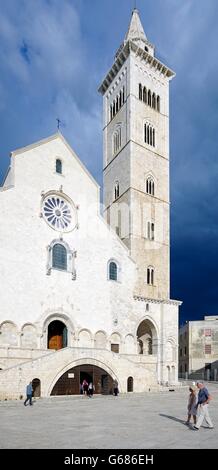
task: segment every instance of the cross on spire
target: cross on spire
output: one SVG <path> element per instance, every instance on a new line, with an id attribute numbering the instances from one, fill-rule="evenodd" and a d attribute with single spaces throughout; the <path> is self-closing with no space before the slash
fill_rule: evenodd
<path id="1" fill-rule="evenodd" d="M 60 124 L 62 124 L 62 121 L 58 118 L 56 118 L 57 123 L 57 127 L 58 131 L 60 128 Z"/>

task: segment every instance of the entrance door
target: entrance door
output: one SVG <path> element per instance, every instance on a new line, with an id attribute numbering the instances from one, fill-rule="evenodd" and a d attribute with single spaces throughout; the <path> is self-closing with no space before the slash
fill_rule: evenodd
<path id="1" fill-rule="evenodd" d="M 81 385 L 84 379 L 89 383 L 92 382 L 94 386 L 94 394 L 109 394 L 113 393 L 113 380 L 111 376 L 103 369 L 99 367 L 89 364 L 85 364 L 70 369 L 61 376 L 54 386 L 52 390 L 51 395 L 71 395 L 75 394 L 79 395 L 81 392 Z"/>
<path id="2" fill-rule="evenodd" d="M 41 387 L 40 380 L 38 378 L 34 378 L 36 379 L 33 379 L 32 383 L 33 391 L 33 397 L 40 397 L 41 395 Z"/>
<path id="3" fill-rule="evenodd" d="M 62 321 L 55 321 L 51 322 L 48 327 L 48 349 L 53 349 L 58 350 L 63 348 L 67 346 L 67 329 L 64 323 L 60 322 Z"/>

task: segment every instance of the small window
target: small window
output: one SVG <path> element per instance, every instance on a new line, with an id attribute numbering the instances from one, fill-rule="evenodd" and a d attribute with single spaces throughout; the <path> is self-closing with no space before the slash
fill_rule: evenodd
<path id="1" fill-rule="evenodd" d="M 62 174 L 62 161 L 59 159 L 57 159 L 56 162 L 56 173 Z"/>
<path id="2" fill-rule="evenodd" d="M 205 329 L 205 336 L 211 336 L 211 329 Z"/>
<path id="3" fill-rule="evenodd" d="M 117 264 L 114 262 L 110 262 L 109 267 L 109 279 L 112 280 L 117 281 Z"/>
<path id="4" fill-rule="evenodd" d="M 211 354 L 211 345 L 210 344 L 206 344 L 205 347 L 205 354 Z"/>
<path id="5" fill-rule="evenodd" d="M 142 86 L 143 85 L 139 84 L 139 100 L 142 100 Z"/>
<path id="6" fill-rule="evenodd" d="M 147 270 L 147 284 L 150 285 L 154 285 L 154 268 L 152 267 L 148 267 Z"/>
<path id="7" fill-rule="evenodd" d="M 119 353 L 119 344 L 111 344 L 111 351 L 115 353 Z"/>
<path id="8" fill-rule="evenodd" d="M 154 196 L 154 181 L 152 177 L 148 177 L 150 178 L 147 178 L 146 183 L 146 193 L 152 196 Z"/>
<path id="9" fill-rule="evenodd" d="M 67 270 L 67 251 L 65 247 L 61 244 L 57 243 L 53 246 L 52 253 L 52 267 L 58 269 L 65 271 Z"/>
<path id="10" fill-rule="evenodd" d="M 115 184 L 114 191 L 114 199 L 117 200 L 115 199 L 119 198 L 119 184 L 118 180 Z"/>
<path id="11" fill-rule="evenodd" d="M 158 94 L 157 99 L 157 111 L 160 112 L 160 97 Z"/>

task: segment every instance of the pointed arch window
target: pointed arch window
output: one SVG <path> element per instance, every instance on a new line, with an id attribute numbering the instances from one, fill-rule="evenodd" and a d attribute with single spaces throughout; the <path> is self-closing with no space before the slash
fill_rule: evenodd
<path id="1" fill-rule="evenodd" d="M 139 100 L 143 101 L 142 100 L 142 86 L 143 85 L 139 84 Z"/>
<path id="2" fill-rule="evenodd" d="M 56 173 L 62 174 L 62 161 L 60 159 L 56 159 Z"/>
<path id="3" fill-rule="evenodd" d="M 155 128 L 151 125 L 152 124 L 146 123 L 144 125 L 144 142 L 149 145 L 153 147 L 155 147 L 156 140 L 155 139 Z"/>
<path id="4" fill-rule="evenodd" d="M 149 176 L 146 180 L 146 193 L 152 196 L 154 196 L 155 192 L 154 178 L 153 180 L 153 178 Z"/>
<path id="5" fill-rule="evenodd" d="M 143 89 L 143 101 L 146 105 L 147 103 L 147 90 L 145 86 Z"/>
<path id="6" fill-rule="evenodd" d="M 122 139 L 121 130 L 121 125 L 118 125 L 114 133 L 113 134 L 113 154 L 115 154 L 120 150 L 121 146 Z"/>

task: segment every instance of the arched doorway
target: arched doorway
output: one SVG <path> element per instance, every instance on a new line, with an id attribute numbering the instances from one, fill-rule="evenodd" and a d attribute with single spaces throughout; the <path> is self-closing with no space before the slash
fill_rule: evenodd
<path id="1" fill-rule="evenodd" d="M 53 320 L 48 326 L 48 349 L 54 349 L 58 350 L 67 347 L 67 329 L 66 325 L 62 322 L 58 320 Z"/>
<path id="2" fill-rule="evenodd" d="M 113 394 L 113 378 L 103 369 L 97 366 L 89 364 L 85 364 L 78 366 L 74 367 L 65 372 L 58 380 L 51 391 L 51 395 L 76 395 L 81 394 L 81 386 L 84 379 L 89 383 L 92 382 L 94 386 L 94 394 Z"/>
<path id="3" fill-rule="evenodd" d="M 156 330 L 154 326 L 150 320 L 147 319 L 142 321 L 139 325 L 137 330 L 138 350 L 139 354 L 149 355 L 156 354 L 157 336 Z"/>
<path id="4" fill-rule="evenodd" d="M 33 391 L 33 397 L 40 397 L 41 395 L 41 383 L 39 379 L 38 378 L 34 378 L 36 379 L 33 379 L 32 383 Z"/>
<path id="5" fill-rule="evenodd" d="M 131 377 L 128 377 L 127 382 L 127 392 L 133 392 L 133 377 L 129 376 Z"/>

